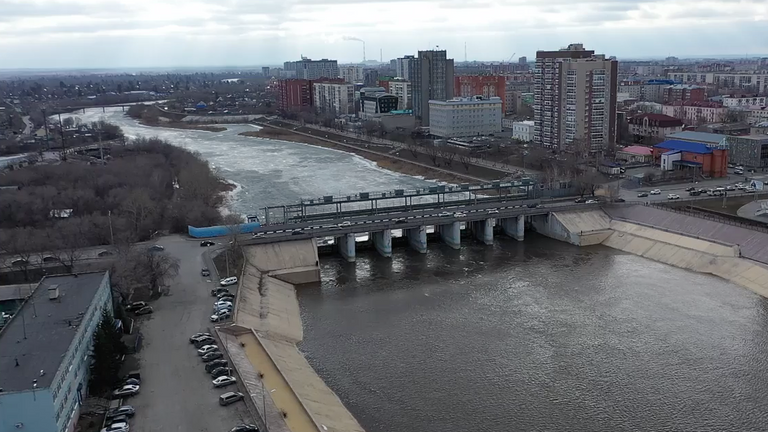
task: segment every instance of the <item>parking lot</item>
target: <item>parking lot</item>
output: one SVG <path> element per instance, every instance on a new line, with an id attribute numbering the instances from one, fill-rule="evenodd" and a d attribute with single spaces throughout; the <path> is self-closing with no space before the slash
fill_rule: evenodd
<path id="1" fill-rule="evenodd" d="M 237 424 L 253 423 L 244 403 L 240 402 L 224 407 L 218 405 L 218 395 L 231 391 L 240 391 L 236 385 L 221 389 L 213 388 L 210 375 L 205 372 L 203 363 L 188 338 L 194 333 L 208 331 L 213 327 L 209 319 L 214 298 L 210 294 L 210 288 L 217 285 L 213 265 L 205 256 L 206 249 L 199 246 L 198 242 L 190 241 L 178 236 L 172 236 L 159 239 L 158 244 L 164 246 L 166 252 L 180 260 L 180 272 L 170 287 L 170 294 L 151 303 L 155 313 L 138 318 L 139 329 L 143 336 L 143 347 L 138 355 L 142 380 L 140 393 L 124 401 L 136 409 L 136 414 L 130 423 L 132 432 L 182 431 L 209 432 L 225 432 Z M 200 274 L 201 267 L 208 267 L 214 273 L 208 278 L 203 278 Z"/>

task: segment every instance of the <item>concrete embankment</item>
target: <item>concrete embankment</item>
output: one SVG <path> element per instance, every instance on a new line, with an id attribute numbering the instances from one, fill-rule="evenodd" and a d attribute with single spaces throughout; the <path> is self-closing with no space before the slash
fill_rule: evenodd
<path id="1" fill-rule="evenodd" d="M 245 383 L 255 407 L 261 416 L 266 416 L 270 432 L 278 427 L 295 432 L 325 432 L 329 431 L 350 432 L 363 432 L 362 427 L 343 405 L 335 393 L 327 387 L 307 362 L 295 344 L 303 339 L 301 318 L 294 285 L 320 281 L 316 242 L 312 239 L 244 247 L 246 262 L 240 282 L 239 297 L 236 304 L 233 331 L 238 343 L 226 346 L 240 375 L 254 371 L 259 380 L 252 379 Z M 276 412 L 284 415 L 274 416 Z"/>
<path id="2" fill-rule="evenodd" d="M 667 228 L 661 228 L 640 222 L 613 218 L 602 210 L 590 210 L 573 212 L 556 212 L 544 217 L 534 218 L 533 225 L 536 230 L 547 236 L 582 246 L 600 244 L 660 262 L 686 269 L 718 276 L 747 288 L 764 297 L 768 297 L 768 264 L 743 257 L 742 249 L 738 243 L 705 238 L 688 233 L 675 232 Z"/>

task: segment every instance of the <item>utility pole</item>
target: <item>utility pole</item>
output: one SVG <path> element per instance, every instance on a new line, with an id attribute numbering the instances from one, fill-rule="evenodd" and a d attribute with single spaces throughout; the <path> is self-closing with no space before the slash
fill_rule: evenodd
<path id="1" fill-rule="evenodd" d="M 228 247 L 226 250 L 225 248 L 226 266 L 226 277 L 229 277 L 229 264 Z"/>
<path id="2" fill-rule="evenodd" d="M 63 127 L 61 116 L 60 112 L 58 115 L 59 124 L 62 142 L 62 155 L 63 155 L 62 159 L 66 159 L 66 140 Z"/>
<path id="3" fill-rule="evenodd" d="M 114 246 L 114 242 L 113 229 L 111 215 L 111 210 L 109 210 L 108 213 L 108 217 L 110 233 L 110 243 L 113 247 Z"/>
<path id="4" fill-rule="evenodd" d="M 49 131 L 48 127 L 46 109 L 44 108 L 43 107 L 42 112 L 44 120 L 44 125 L 46 144 L 46 149 L 50 151 Z"/>
<path id="5" fill-rule="evenodd" d="M 99 128 L 98 137 L 99 141 L 99 145 L 101 164 L 104 165 L 105 165 L 104 155 L 103 151 L 102 138 L 102 133 L 101 128 Z"/>

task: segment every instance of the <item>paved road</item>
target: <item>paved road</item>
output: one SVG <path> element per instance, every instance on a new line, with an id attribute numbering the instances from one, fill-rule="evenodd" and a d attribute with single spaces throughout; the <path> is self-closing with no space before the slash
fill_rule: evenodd
<path id="1" fill-rule="evenodd" d="M 212 328 L 209 320 L 213 299 L 210 295 L 210 287 L 216 282 L 200 276 L 200 269 L 204 265 L 212 269 L 212 264 L 204 255 L 205 249 L 200 247 L 198 242 L 186 240 L 179 236 L 170 236 L 157 240 L 157 244 L 163 245 L 168 253 L 180 259 L 180 273 L 171 286 L 170 295 L 162 297 L 153 303 L 154 314 L 140 318 L 139 327 L 144 338 L 143 347 L 139 354 L 142 379 L 141 393 L 126 402 L 136 407 L 137 413 L 131 424 L 131 432 L 223 432 L 240 423 L 252 423 L 245 405 L 242 401 L 224 408 L 218 405 L 218 396 L 227 391 L 236 390 L 233 385 L 225 389 L 214 389 L 201 361 L 194 348 L 188 341 L 189 335 Z"/>
<path id="2" fill-rule="evenodd" d="M 631 190 L 626 189 L 622 189 L 620 193 L 620 197 L 628 201 L 634 201 L 638 200 L 647 201 L 667 201 L 667 194 L 677 194 L 684 198 L 690 197 L 688 193 L 685 189 L 693 186 L 706 189 L 718 187 L 724 187 L 728 185 L 734 185 L 740 182 L 746 184 L 744 181 L 745 176 L 737 176 L 731 173 L 730 178 L 724 179 L 718 179 L 703 181 L 694 184 L 691 182 L 679 184 L 665 185 L 657 187 L 662 193 L 659 195 L 654 195 L 643 198 L 638 198 L 637 194 L 642 191 L 647 192 L 653 188 L 643 188 Z M 756 173 L 749 176 L 752 179 L 764 181 L 768 181 L 768 175 L 761 173 Z M 729 196 L 732 194 L 729 191 Z"/>

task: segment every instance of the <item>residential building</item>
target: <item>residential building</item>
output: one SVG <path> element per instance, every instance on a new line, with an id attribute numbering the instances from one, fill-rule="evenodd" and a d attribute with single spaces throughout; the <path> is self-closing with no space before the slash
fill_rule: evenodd
<path id="1" fill-rule="evenodd" d="M 629 128 L 629 132 L 635 136 L 639 136 L 657 138 L 661 139 L 672 133 L 683 131 L 683 121 L 677 118 L 661 114 L 646 113 L 630 117 L 627 121 Z"/>
<path id="2" fill-rule="evenodd" d="M 764 122 L 768 120 L 768 106 L 763 106 L 761 107 L 754 107 L 748 110 L 747 122 L 750 124 L 755 124 Z"/>
<path id="3" fill-rule="evenodd" d="M 411 72 L 412 78 L 413 111 L 417 119 L 424 125 L 430 125 L 430 111 L 429 102 L 433 100 L 438 101 L 446 101 L 454 97 L 454 59 L 448 59 L 446 50 L 429 50 L 427 51 L 419 51 Z M 501 123 L 499 120 L 499 128 Z"/>
<path id="4" fill-rule="evenodd" d="M 706 100 L 706 89 L 700 86 L 679 84 L 666 87 L 664 90 L 664 103 L 669 103 L 690 101 L 699 102 Z"/>
<path id="5" fill-rule="evenodd" d="M 750 134 L 753 135 L 768 135 L 768 121 L 760 123 L 753 125 L 750 129 Z"/>
<path id="6" fill-rule="evenodd" d="M 505 117 L 507 118 L 502 118 L 502 129 L 512 130 L 514 125 L 516 121 L 514 117 Z"/>
<path id="7" fill-rule="evenodd" d="M 523 95 L 520 91 L 513 90 L 506 87 L 504 97 L 504 104 L 505 114 L 514 113 L 520 112 L 524 102 Z"/>
<path id="8" fill-rule="evenodd" d="M 729 147 L 729 161 L 732 163 L 755 168 L 761 168 L 768 167 L 768 135 L 763 134 L 761 135 L 735 136 L 729 136 L 725 139 Z"/>
<path id="9" fill-rule="evenodd" d="M 380 75 L 380 71 L 377 69 L 364 69 L 363 75 L 363 82 L 364 86 L 368 87 L 377 86 Z"/>
<path id="10" fill-rule="evenodd" d="M 622 82 L 619 84 L 618 91 L 620 93 L 626 93 L 629 98 L 639 100 L 639 101 L 643 100 L 643 90 L 644 86 L 642 83 L 634 82 Z"/>
<path id="11" fill-rule="evenodd" d="M 518 60 L 518 63 L 521 65 L 527 65 L 527 57 L 525 56 L 520 56 Z"/>
<path id="12" fill-rule="evenodd" d="M 403 110 L 412 109 L 412 86 L 410 82 L 406 80 L 395 79 L 389 81 L 389 93 L 390 93 L 398 97 L 398 110 Z"/>
<path id="13" fill-rule="evenodd" d="M 768 94 L 768 70 L 732 73 L 723 73 L 719 72 L 715 73 L 707 74 L 707 83 L 711 83 L 720 88 L 737 88 L 751 93 Z"/>
<path id="14" fill-rule="evenodd" d="M 728 108 L 723 107 L 721 104 L 714 102 L 676 102 L 676 103 L 662 106 L 662 114 L 683 120 L 686 124 L 695 125 L 700 125 L 706 123 L 714 123 L 723 122 L 727 116 Z"/>
<path id="15" fill-rule="evenodd" d="M 262 73 L 265 77 L 269 77 L 271 76 L 270 72 L 270 68 L 268 67 L 262 67 Z"/>
<path id="16" fill-rule="evenodd" d="M 364 71 L 362 66 L 352 65 L 339 66 L 339 75 L 346 83 L 350 83 L 352 84 L 356 83 L 363 82 L 364 78 Z"/>
<path id="17" fill-rule="evenodd" d="M 642 88 L 641 100 L 649 102 L 662 103 L 664 102 L 665 92 L 666 88 L 671 85 L 674 85 L 674 81 L 670 80 L 648 80 L 647 82 L 643 83 Z"/>
<path id="18" fill-rule="evenodd" d="M 411 75 L 412 67 L 416 62 L 416 57 L 412 55 L 405 55 L 404 57 L 396 59 L 396 63 L 395 68 L 397 77 L 402 78 L 406 80 L 410 80 L 412 79 Z"/>
<path id="19" fill-rule="evenodd" d="M 639 146 L 628 146 L 616 152 L 616 159 L 629 164 L 645 164 L 653 162 L 653 150 L 651 147 Z"/>
<path id="20" fill-rule="evenodd" d="M 454 77 L 454 96 L 459 97 L 472 97 L 478 95 L 482 96 L 487 99 L 493 97 L 497 97 L 502 98 L 502 105 L 503 113 L 507 113 L 506 100 L 506 77 L 499 75 L 463 75 Z"/>
<path id="21" fill-rule="evenodd" d="M 429 100 L 428 105 L 430 122 L 430 134 L 445 138 L 453 138 L 488 135 L 501 132 L 502 124 L 502 98 L 496 97 L 486 99 L 481 96 L 475 96 L 471 98 L 454 98 L 446 101 L 438 100 Z"/>
<path id="22" fill-rule="evenodd" d="M 361 96 L 361 112 L 360 117 L 365 120 L 371 119 L 398 109 L 398 97 L 388 93 L 377 92 L 375 93 L 371 93 Z"/>
<path id="23" fill-rule="evenodd" d="M 278 99 L 278 108 L 284 110 L 296 110 L 307 109 L 312 106 L 312 100 L 313 96 L 312 83 L 310 80 L 302 79 L 287 79 L 277 81 Z"/>
<path id="24" fill-rule="evenodd" d="M 534 103 L 534 142 L 547 148 L 567 149 L 575 140 L 587 140 L 592 151 L 596 151 L 610 143 L 615 142 L 616 132 L 616 104 L 618 81 L 618 61 L 606 58 L 603 54 L 595 54 L 593 50 L 585 50 L 582 44 L 571 44 L 566 48 L 556 51 L 537 51 L 535 72 Z"/>
<path id="25" fill-rule="evenodd" d="M 326 114 L 335 116 L 355 114 L 354 93 L 354 85 L 349 83 L 329 82 L 315 82 L 313 85 L 313 103 L 318 113 Z"/>
<path id="26" fill-rule="evenodd" d="M 302 59 L 298 61 L 290 61 L 284 63 L 284 71 L 295 72 L 295 78 L 307 80 L 316 80 L 322 78 L 336 78 L 340 76 L 338 64 L 336 60 L 320 59 L 322 60 L 313 60 L 302 57 Z"/>
<path id="27" fill-rule="evenodd" d="M 0 431 L 66 432 L 74 430 L 83 400 L 87 397 L 93 337 L 104 311 L 112 313 L 112 302 L 109 272 L 100 272 L 44 277 L 0 333 Z"/>
<path id="28" fill-rule="evenodd" d="M 654 146 L 653 151 L 654 161 L 661 166 L 662 171 L 682 171 L 686 177 L 697 178 L 703 176 L 715 178 L 727 177 L 728 145 L 723 143 L 714 145 L 700 142 L 685 141 L 671 139 Z"/>
<path id="29" fill-rule="evenodd" d="M 752 96 L 725 96 L 722 98 L 722 102 L 725 107 L 734 108 L 747 107 L 745 108 L 762 107 L 768 106 L 768 96 L 758 96 L 754 95 Z"/>
<path id="30" fill-rule="evenodd" d="M 685 72 L 673 71 L 667 73 L 667 78 L 679 83 L 697 83 L 699 84 L 712 83 L 711 79 L 707 79 L 709 74 L 705 73 L 691 72 Z"/>
<path id="31" fill-rule="evenodd" d="M 514 122 L 512 125 L 512 138 L 525 142 L 529 142 L 533 141 L 534 133 L 534 121 L 522 121 L 520 122 Z"/>

